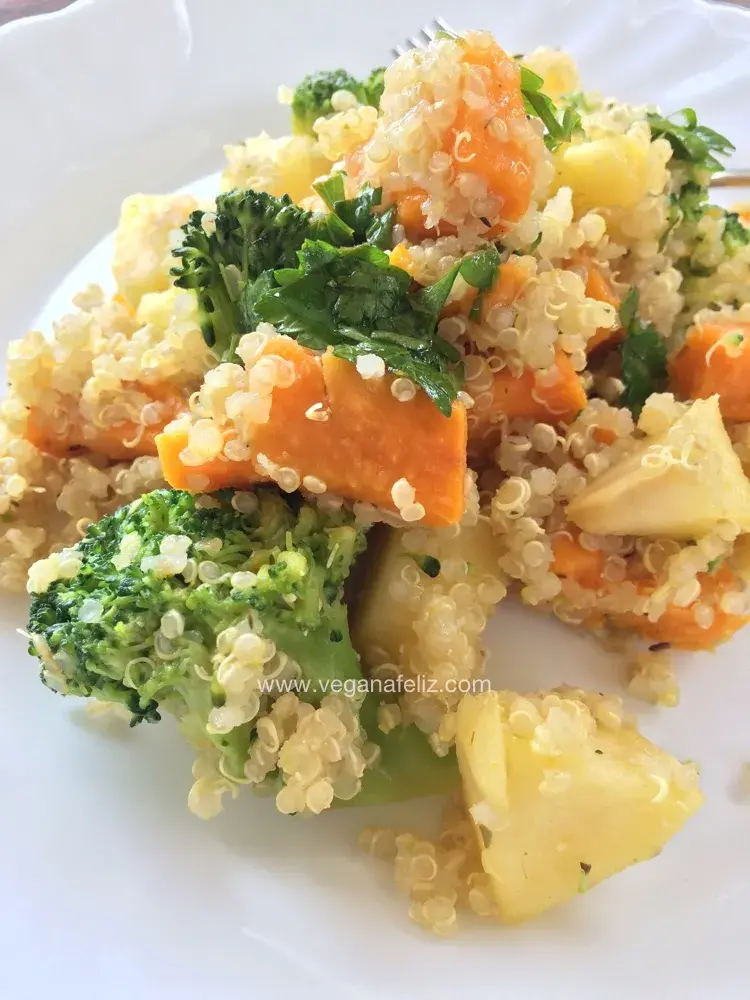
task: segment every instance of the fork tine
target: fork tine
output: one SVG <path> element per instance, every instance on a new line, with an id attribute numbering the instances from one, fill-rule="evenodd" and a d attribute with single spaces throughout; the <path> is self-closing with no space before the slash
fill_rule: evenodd
<path id="1" fill-rule="evenodd" d="M 455 30 L 446 22 L 444 18 L 438 16 L 434 18 L 432 24 L 436 32 L 442 31 L 452 35 L 456 34 Z"/>
<path id="2" fill-rule="evenodd" d="M 414 36 L 407 38 L 404 44 L 398 45 L 392 48 L 391 52 L 395 60 L 408 52 L 417 49 L 423 49 L 435 40 L 437 36 L 440 32 L 445 32 L 451 35 L 456 34 L 442 17 L 435 17 L 430 24 L 423 27 L 418 36 Z"/>

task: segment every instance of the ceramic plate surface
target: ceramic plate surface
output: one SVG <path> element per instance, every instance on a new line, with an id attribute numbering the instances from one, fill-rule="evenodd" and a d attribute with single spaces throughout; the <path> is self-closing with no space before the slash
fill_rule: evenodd
<path id="1" fill-rule="evenodd" d="M 303 822 L 276 814 L 270 803 L 243 796 L 209 825 L 190 817 L 185 806 L 192 756 L 169 722 L 132 731 L 108 730 L 42 687 L 16 627 L 25 623 L 25 602 L 2 598 L 0 639 L 0 997 L 4 1000 L 197 1000 L 204 997 L 392 1000 L 468 996 L 617 1000 L 627 997 L 729 998 L 750 996 L 747 954 L 750 905 L 750 801 L 743 800 L 737 780 L 750 754 L 750 633 L 743 633 L 715 655 L 694 655 L 680 663 L 682 703 L 678 709 L 642 713 L 644 731 L 678 756 L 701 761 L 707 804 L 656 861 L 633 868 L 582 898 L 518 930 L 471 925 L 450 943 L 434 940 L 411 924 L 386 867 L 358 855 L 355 834 L 364 823 L 428 824 L 436 810 L 425 806 L 342 812 Z M 386 60 L 391 46 L 439 12 L 458 26 L 489 27 L 510 52 L 545 44 L 569 48 L 579 61 L 585 86 L 640 103 L 657 102 L 670 111 L 690 104 L 704 121 L 735 140 L 738 163 L 750 164 L 750 17 L 733 8 L 688 0 L 527 0 L 523 3 L 447 2 L 436 12 L 427 0 L 311 3 L 307 0 L 80 0 L 65 12 L 9 25 L 0 32 L 0 210 L 0 298 L 3 343 L 64 311 L 76 287 L 107 277 L 108 238 L 124 195 L 194 186 L 221 168 L 221 145 L 259 131 L 282 132 L 286 111 L 275 104 L 276 88 L 318 68 L 344 65 L 358 73 Z M 499 685 L 529 690 L 563 681 L 617 689 L 616 667 L 590 640 L 508 605 L 490 627 L 491 672 Z"/>

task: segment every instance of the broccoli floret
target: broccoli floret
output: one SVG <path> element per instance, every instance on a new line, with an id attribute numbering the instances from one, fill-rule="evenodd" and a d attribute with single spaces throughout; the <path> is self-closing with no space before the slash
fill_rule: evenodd
<path id="1" fill-rule="evenodd" d="M 334 111 L 331 101 L 332 95 L 338 91 L 348 91 L 354 95 L 360 103 L 379 107 L 384 87 L 384 67 L 375 68 L 365 81 L 359 81 L 346 71 L 342 69 L 318 72 L 305 77 L 294 91 L 291 107 L 292 113 L 292 129 L 297 134 L 314 135 L 313 124 L 318 118 L 330 116 Z"/>
<path id="2" fill-rule="evenodd" d="M 378 67 L 373 70 L 370 75 L 364 83 L 364 89 L 366 98 L 365 103 L 377 108 L 379 108 L 385 85 L 384 78 L 386 67 Z"/>
<path id="3" fill-rule="evenodd" d="M 217 198 L 215 215 L 195 211 L 182 228 L 183 241 L 173 252 L 181 262 L 171 270 L 175 286 L 195 290 L 198 299 L 199 317 L 204 339 L 219 361 L 236 360 L 235 353 L 240 337 L 251 329 L 253 321 L 243 301 L 243 293 L 248 284 L 265 272 L 297 266 L 297 254 L 306 239 L 323 239 L 336 246 L 353 243 L 353 230 L 335 213 L 312 213 L 299 208 L 287 194 L 280 198 L 248 189 L 223 193 Z M 358 200 L 342 202 L 346 207 Z"/>
<path id="4" fill-rule="evenodd" d="M 331 103 L 332 95 L 339 90 L 349 91 L 363 104 L 363 85 L 343 69 L 336 70 L 324 71 L 306 76 L 295 89 L 291 103 L 293 131 L 297 134 L 305 134 L 314 135 L 313 124 L 318 118 L 331 115 L 334 110 Z"/>
<path id="5" fill-rule="evenodd" d="M 200 321 L 205 340 L 221 361 L 233 359 L 238 340 L 247 329 L 241 306 L 241 292 L 248 280 L 254 280 L 266 269 L 296 266 L 296 253 L 310 234 L 312 214 L 300 208 L 286 195 L 280 198 L 248 189 L 221 194 L 217 199 L 215 218 L 196 210 L 182 228 L 183 242 L 173 253 L 181 262 L 171 270 L 176 286 L 195 290 L 198 300 Z"/>
<path id="6" fill-rule="evenodd" d="M 340 592 L 353 560 L 364 547 L 364 535 L 342 515 L 324 516 L 315 508 L 303 504 L 297 512 L 273 490 L 259 490 L 255 511 L 244 514 L 232 508 L 230 495 L 213 498 L 206 508 L 193 495 L 179 491 L 159 490 L 146 495 L 90 527 L 74 550 L 82 566 L 73 578 L 56 580 L 43 592 L 33 596 L 30 614 L 31 651 L 42 658 L 42 680 L 64 693 L 121 702 L 133 713 L 133 722 L 158 720 L 163 706 L 181 716 L 198 713 L 204 729 L 212 708 L 225 704 L 228 694 L 211 671 L 220 635 L 229 629 L 253 630 L 295 660 L 311 683 L 309 698 L 319 698 L 318 682 L 325 677 L 360 678 L 358 660 L 348 640 L 348 623 Z M 239 777 L 252 727 L 243 723 L 227 734 L 212 734 L 213 741 L 231 758 Z"/>
<path id="7" fill-rule="evenodd" d="M 732 255 L 750 243 L 750 227 L 746 226 L 740 218 L 737 213 L 730 212 L 725 214 L 725 224 L 722 239 L 727 252 Z"/>
<path id="8" fill-rule="evenodd" d="M 29 620 L 30 652 L 42 661 L 42 681 L 59 693 L 122 703 L 132 714 L 132 724 L 159 721 L 164 710 L 176 716 L 186 737 L 217 760 L 217 775 L 234 790 L 245 781 L 249 757 L 258 737 L 255 723 L 286 688 L 267 681 L 299 681 L 306 686 L 293 688 L 301 700 L 317 706 L 335 679 L 339 685 L 362 683 L 359 659 L 351 644 L 342 588 L 356 557 L 365 547 L 365 535 L 347 511 L 328 513 L 269 487 L 251 494 L 226 491 L 207 498 L 167 489 L 149 493 L 91 526 L 75 548 L 47 559 L 44 573 L 31 572 L 32 601 Z M 400 779 L 392 774 L 397 755 L 382 751 L 384 774 L 364 783 L 368 800 L 424 793 L 434 786 L 433 772 L 452 782 L 453 770 L 430 752 L 423 766 L 418 752 Z M 427 750 L 424 736 L 410 726 L 407 738 Z M 368 695 L 368 725 L 375 729 L 372 697 Z M 379 732 L 372 735 L 381 746 L 385 736 Z"/>

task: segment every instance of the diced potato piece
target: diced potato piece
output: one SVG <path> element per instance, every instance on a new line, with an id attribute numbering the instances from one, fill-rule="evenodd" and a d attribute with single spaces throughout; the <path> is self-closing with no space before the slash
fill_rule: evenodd
<path id="1" fill-rule="evenodd" d="M 271 138 L 265 132 L 236 145 L 227 145 L 224 149 L 228 164 L 222 176 L 222 190 L 226 191 L 238 188 L 251 188 L 279 197 L 286 193 L 296 202 L 313 194 L 312 183 L 319 176 L 329 172 L 332 163 L 323 155 L 320 145 L 309 136 L 299 136 Z"/>
<path id="2" fill-rule="evenodd" d="M 540 47 L 524 55 L 521 63 L 542 78 L 544 82 L 542 89 L 556 104 L 565 95 L 580 91 L 581 85 L 577 67 L 571 55 L 561 50 L 547 47 Z"/>
<path id="3" fill-rule="evenodd" d="M 648 145 L 638 137 L 626 134 L 588 141 L 564 144 L 553 154 L 556 176 L 556 189 L 566 186 L 572 189 L 574 206 L 578 215 L 595 208 L 616 207 L 627 209 L 635 207 L 647 194 L 649 177 L 648 156 Z"/>
<path id="4" fill-rule="evenodd" d="M 571 690 L 522 697 L 510 691 L 464 696 L 458 710 L 456 746 L 468 810 L 476 826 L 483 867 L 491 879 L 501 918 L 506 923 L 521 922 L 562 903 L 633 863 L 654 857 L 703 802 L 694 767 L 670 757 L 623 722 L 618 700 Z"/>
<path id="5" fill-rule="evenodd" d="M 416 546 L 409 544 L 415 530 L 390 529 L 357 610 L 353 627 L 353 642 L 368 667 L 384 662 L 399 663 L 401 651 L 419 644 L 418 616 L 413 605 L 403 599 L 403 573 L 407 566 L 412 574 L 418 574 L 424 601 L 434 594 L 443 594 L 458 582 L 466 583 L 476 591 L 484 579 L 499 579 L 498 549 L 489 520 L 483 518 L 474 527 L 463 526 L 458 534 L 416 529 L 425 540 Z"/>
<path id="6" fill-rule="evenodd" d="M 444 529 L 390 530 L 354 618 L 351 638 L 366 667 L 380 677 L 376 668 L 392 663 L 412 687 L 404 687 L 400 707 L 423 731 L 429 733 L 436 751 L 443 754 L 454 740 L 455 710 L 466 687 L 458 687 L 482 675 L 485 656 L 481 638 L 487 619 L 496 604 L 505 596 L 506 587 L 497 563 L 497 545 L 488 519 L 482 519 L 474 526 L 463 526 L 459 534 Z M 415 684 L 416 678 L 427 678 L 429 685 Z"/>
<path id="7" fill-rule="evenodd" d="M 722 520 L 734 522 L 744 531 L 750 531 L 750 485 L 723 425 L 717 395 L 705 400 L 696 400 L 663 436 L 643 443 L 594 480 L 568 506 L 568 518 L 577 526 L 590 533 L 664 537 L 678 539 L 697 539 L 708 533 Z"/>
<path id="8" fill-rule="evenodd" d="M 190 213 L 200 207 L 192 195 L 151 195 L 135 194 L 123 200 L 115 241 L 112 269 L 120 294 L 128 304 L 136 308 L 144 294 L 167 290 L 171 285 L 170 269 L 177 263 L 172 254 L 175 233 L 187 220 Z"/>
<path id="9" fill-rule="evenodd" d="M 197 298 L 192 290 L 182 290 L 173 286 L 165 291 L 148 293 L 141 298 L 136 313 L 136 320 L 143 325 L 152 325 L 162 330 L 166 331 L 174 320 L 191 323 L 197 327 L 199 323 L 198 316 Z"/>

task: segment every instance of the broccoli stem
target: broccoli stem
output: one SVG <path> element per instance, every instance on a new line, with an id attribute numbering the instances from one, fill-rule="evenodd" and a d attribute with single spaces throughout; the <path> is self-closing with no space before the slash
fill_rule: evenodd
<path id="1" fill-rule="evenodd" d="M 436 755 L 430 746 L 426 736 L 413 724 L 398 726 L 388 733 L 381 732 L 377 724 L 377 712 L 380 699 L 376 694 L 368 694 L 360 710 L 360 719 L 370 741 L 379 744 L 381 755 L 376 765 L 366 770 L 363 776 L 361 792 L 350 801 L 333 800 L 335 805 L 368 805 L 392 803 L 421 797 L 450 793 L 457 787 L 459 779 L 456 755 L 452 749 L 444 758 Z"/>
<path id="2" fill-rule="evenodd" d="M 263 620 L 263 633 L 280 649 L 300 665 L 304 679 L 311 682 L 310 690 L 304 692 L 304 699 L 317 703 L 326 693 L 336 693 L 336 688 L 331 689 L 331 681 L 359 681 L 362 677 L 358 656 L 351 645 L 346 608 L 343 604 L 330 607 L 321 626 L 303 632 L 296 626 L 288 626 L 282 621 L 269 617 Z"/>

